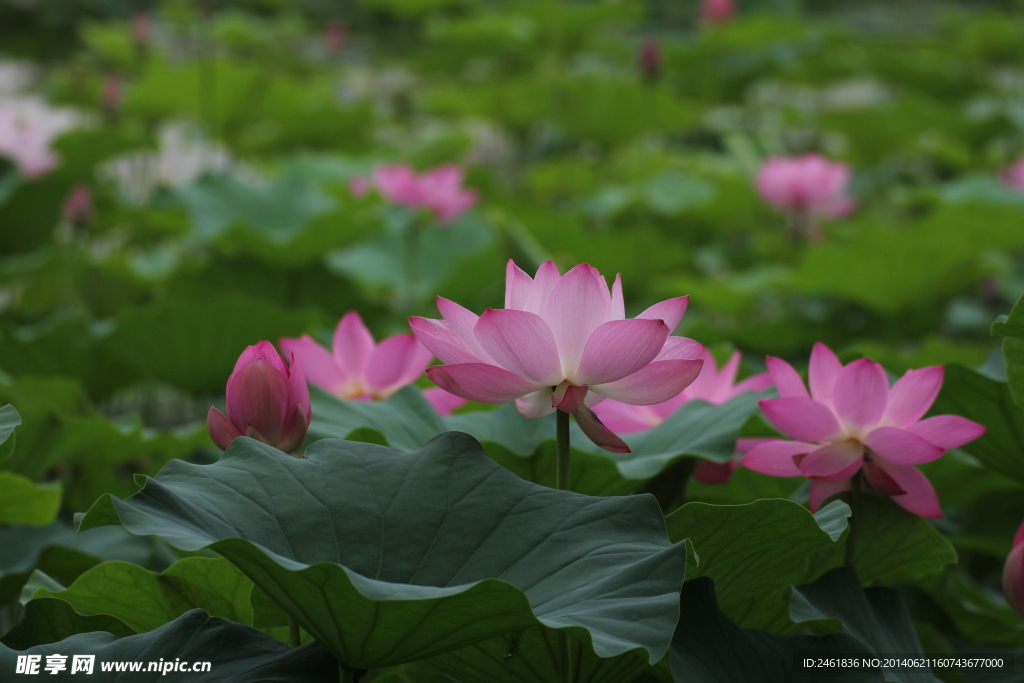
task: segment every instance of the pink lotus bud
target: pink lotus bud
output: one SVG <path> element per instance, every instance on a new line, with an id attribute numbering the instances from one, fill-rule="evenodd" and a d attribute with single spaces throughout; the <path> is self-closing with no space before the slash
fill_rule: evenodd
<path id="1" fill-rule="evenodd" d="M 227 382 L 226 395 L 227 417 L 211 405 L 207 418 L 208 432 L 218 447 L 225 451 L 235 438 L 242 436 L 253 438 L 289 453 L 300 447 L 305 437 L 311 416 L 309 393 L 304 373 L 292 353 L 290 367 L 286 365 L 270 342 L 262 341 L 243 352 Z"/>
<path id="2" fill-rule="evenodd" d="M 131 34 L 133 44 L 136 50 L 141 52 L 147 50 L 151 44 L 152 40 L 152 21 L 150 15 L 145 12 L 136 12 L 131 19 Z"/>
<path id="3" fill-rule="evenodd" d="M 1001 170 L 999 175 L 1002 182 L 1008 188 L 1016 190 L 1024 190 L 1024 158 L 1020 158 L 1015 162 Z"/>
<path id="4" fill-rule="evenodd" d="M 117 115 L 120 110 L 123 97 L 122 81 L 116 76 L 112 75 L 105 78 L 102 86 L 101 99 L 101 104 L 104 111 L 107 115 L 112 117 Z"/>
<path id="5" fill-rule="evenodd" d="M 746 467 L 771 476 L 793 477 L 802 476 L 811 480 L 810 503 L 814 512 L 828 496 L 850 489 L 852 477 L 861 477 L 863 485 L 892 497 L 894 501 L 912 513 L 929 518 L 942 518 L 941 505 L 933 487 L 916 466 L 938 459 L 947 451 L 979 438 L 987 428 L 957 415 L 941 415 L 924 418 L 942 387 L 945 370 L 940 365 L 909 371 L 890 387 L 886 372 L 879 364 L 864 358 L 843 366 L 832 351 L 819 342 L 812 351 L 809 369 L 809 390 L 795 369 L 782 359 L 769 357 L 767 361 L 769 372 L 780 398 L 760 400 L 760 408 L 771 425 L 794 440 L 767 439 L 751 447 L 740 463 Z"/>
<path id="6" fill-rule="evenodd" d="M 817 154 L 809 154 L 799 157 L 772 157 L 766 160 L 759 170 L 755 181 L 756 187 L 764 201 L 791 214 L 810 217 L 838 218 L 853 210 L 856 202 L 846 194 L 850 176 L 849 168 L 845 164 L 831 162 Z"/>
<path id="7" fill-rule="evenodd" d="M 1024 616 L 1024 523 L 1018 530 L 1013 543 L 1013 547 L 1005 563 L 1003 575 L 1003 592 L 1008 602 L 1020 615 Z"/>
<path id="8" fill-rule="evenodd" d="M 94 213 L 92 197 L 89 187 L 82 182 L 73 187 L 65 199 L 62 208 L 62 217 L 64 221 L 79 229 L 87 227 L 92 221 Z"/>
<path id="9" fill-rule="evenodd" d="M 410 333 L 397 334 L 386 338 L 377 343 L 357 312 L 351 311 L 344 315 L 337 325 L 330 351 L 307 335 L 297 338 L 280 339 L 280 347 L 295 358 L 306 372 L 310 382 L 343 399 L 358 400 L 384 400 L 400 389 L 413 383 L 420 378 L 433 359 L 432 354 Z M 437 390 L 423 392 L 428 401 L 442 414 L 446 414 L 465 403 L 465 399 Z"/>
<path id="10" fill-rule="evenodd" d="M 736 7 L 733 0 L 702 0 L 701 7 L 701 17 L 703 21 L 709 24 L 721 24 L 730 21 L 736 13 Z"/>
<path id="11" fill-rule="evenodd" d="M 684 315 L 689 297 L 669 299 L 649 308 L 634 319 L 625 319 L 621 279 L 617 276 L 611 288 L 597 269 L 587 264 L 578 265 L 563 276 L 552 261 L 544 262 L 533 279 L 510 260 L 507 267 L 505 309 L 488 309 L 479 317 L 457 304 L 439 297 L 437 301 L 443 320 L 410 317 L 410 325 L 421 343 L 445 364 L 427 368 L 428 377 L 447 392 L 483 403 L 497 404 L 515 400 L 518 409 L 525 417 L 539 417 L 559 411 L 575 414 L 578 426 L 599 447 L 618 453 L 630 452 L 628 447 L 590 408 L 606 398 L 638 406 L 656 405 L 675 397 L 696 378 L 704 362 L 699 357 L 704 348 L 693 340 L 669 335 Z"/>
<path id="12" fill-rule="evenodd" d="M 642 44 L 638 59 L 640 72 L 644 79 L 650 81 L 654 81 L 658 79 L 660 75 L 662 67 L 662 57 L 660 45 L 654 38 L 647 38 Z"/>
<path id="13" fill-rule="evenodd" d="M 332 53 L 337 53 L 344 49 L 348 40 L 348 33 L 345 24 L 339 20 L 335 20 L 330 23 L 326 29 L 324 38 L 327 49 Z"/>

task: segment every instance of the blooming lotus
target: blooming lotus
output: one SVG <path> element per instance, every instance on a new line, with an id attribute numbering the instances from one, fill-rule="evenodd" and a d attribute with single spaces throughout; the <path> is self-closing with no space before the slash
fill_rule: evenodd
<path id="1" fill-rule="evenodd" d="M 1013 542 L 1013 547 L 1004 565 L 1003 580 L 1003 592 L 1008 602 L 1020 615 L 1024 616 L 1024 523 L 1018 530 Z"/>
<path id="2" fill-rule="evenodd" d="M 644 431 L 660 424 L 686 403 L 693 400 L 701 400 L 714 405 L 721 405 L 737 395 L 749 391 L 762 391 L 771 385 L 770 376 L 765 372 L 736 383 L 736 377 L 741 358 L 740 352 L 735 352 L 719 371 L 712 354 L 705 349 L 700 356 L 704 363 L 698 377 L 677 396 L 659 404 L 642 406 L 632 405 L 609 399 L 595 406 L 594 411 L 606 426 L 614 432 L 620 434 Z M 717 484 L 727 482 L 738 463 L 735 459 L 721 464 L 700 459 L 693 470 L 693 478 L 702 483 Z M 745 452 L 756 439 L 740 439 L 737 448 L 737 452 Z"/>
<path id="3" fill-rule="evenodd" d="M 855 201 L 846 194 L 851 172 L 845 164 L 831 162 L 817 154 L 808 154 L 798 157 L 772 157 L 765 161 L 758 172 L 755 183 L 758 191 L 766 202 L 794 216 L 810 219 L 819 218 L 838 218 L 850 212 L 855 206 Z"/>
<path id="4" fill-rule="evenodd" d="M 701 16 L 702 20 L 710 24 L 720 24 L 725 23 L 732 19 L 736 12 L 736 8 L 734 0 L 702 0 L 701 5 Z"/>
<path id="5" fill-rule="evenodd" d="M 639 54 L 638 63 L 641 74 L 646 80 L 651 81 L 657 80 L 661 72 L 663 59 L 660 46 L 657 40 L 652 37 L 648 37 L 642 44 Z"/>
<path id="6" fill-rule="evenodd" d="M 51 108 L 40 100 L 32 98 L 13 98 L 0 103 L 0 155 L 13 163 L 20 173 L 29 178 L 42 176 L 57 166 L 59 159 L 52 149 L 52 145 L 56 138 L 76 125 L 78 117 L 70 112 Z"/>
<path id="7" fill-rule="evenodd" d="M 412 209 L 424 209 L 430 212 L 438 222 L 447 223 L 455 220 L 477 202 L 476 192 L 463 187 L 463 170 L 455 165 L 443 165 L 419 175 L 409 164 L 381 165 L 375 169 L 370 179 L 358 177 L 351 181 L 350 188 L 355 196 L 361 196 L 374 187 L 388 202 Z"/>
<path id="8" fill-rule="evenodd" d="M 400 389 L 414 382 L 422 375 L 433 359 L 432 354 L 410 333 L 396 334 L 377 343 L 357 312 L 351 311 L 343 316 L 336 327 L 330 352 L 308 336 L 280 339 L 280 347 L 298 360 L 310 382 L 343 399 L 366 400 L 384 400 Z M 430 389 L 423 393 L 439 413 L 446 416 L 466 401 L 439 389 Z"/>
<path id="9" fill-rule="evenodd" d="M 1024 189 L 1024 158 L 1021 158 L 1009 166 L 1003 169 L 1000 173 L 1000 179 L 1006 187 L 1016 190 L 1020 190 Z"/>
<path id="10" fill-rule="evenodd" d="M 811 480 L 810 505 L 815 512 L 826 497 L 851 488 L 851 479 L 858 476 L 866 486 L 892 497 L 895 502 L 914 514 L 935 519 L 942 516 L 939 500 L 929 481 L 915 466 L 937 459 L 948 450 L 972 441 L 986 432 L 983 426 L 959 416 L 943 415 L 922 419 L 934 401 L 943 383 L 944 370 L 940 365 L 909 371 L 890 388 L 883 366 L 864 358 L 843 366 L 832 351 L 819 342 L 812 351 L 809 370 L 810 393 L 792 366 L 777 358 L 768 358 L 769 373 L 781 398 L 761 400 L 760 407 L 771 424 L 795 440 L 769 439 L 753 447 L 740 461 L 744 466 L 768 475 L 788 477 L 803 476 Z"/>
<path id="11" fill-rule="evenodd" d="M 456 395 L 479 402 L 497 404 L 515 400 L 518 410 L 526 417 L 540 417 L 558 411 L 575 414 L 582 431 L 598 446 L 614 452 L 628 452 L 628 448 L 590 409 L 606 398 L 634 405 L 656 405 L 676 396 L 696 378 L 702 366 L 702 345 L 692 340 L 670 335 L 685 313 L 689 297 L 679 297 L 656 304 L 633 319 L 625 319 L 621 277 L 617 275 L 611 290 L 598 270 L 587 264 L 578 265 L 562 276 L 553 262 L 544 262 L 533 279 L 509 260 L 506 273 L 505 309 L 487 309 L 480 317 L 441 296 L 437 301 L 443 320 L 410 317 L 410 324 L 418 339 L 446 365 L 430 367 L 426 373 L 440 387 Z"/>
<path id="12" fill-rule="evenodd" d="M 294 355 L 290 359 L 290 367 L 286 365 L 270 342 L 263 341 L 245 350 L 239 358 L 227 382 L 226 395 L 226 416 L 211 406 L 207 416 L 207 425 L 211 438 L 224 451 L 236 437 L 247 436 L 289 453 L 301 446 L 306 434 L 311 416 L 311 408 L 306 378 Z"/>

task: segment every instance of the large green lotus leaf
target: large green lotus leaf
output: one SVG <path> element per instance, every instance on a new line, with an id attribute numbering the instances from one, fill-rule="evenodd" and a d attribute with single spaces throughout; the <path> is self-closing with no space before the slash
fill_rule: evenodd
<path id="1" fill-rule="evenodd" d="M 861 495 L 850 522 L 855 531 L 843 541 L 843 552 L 850 557 L 861 581 L 866 585 L 914 580 L 940 571 L 947 565 L 957 562 L 957 554 L 951 543 L 927 521 L 903 509 L 886 496 L 866 492 Z M 844 560 L 837 554 L 831 559 L 834 564 L 842 564 Z M 852 549 L 844 547 L 852 543 Z"/>
<path id="2" fill-rule="evenodd" d="M 372 668 L 420 659 L 494 636 L 538 625 L 567 630 L 604 658 L 636 650 L 653 663 L 665 654 L 678 613 L 677 592 L 685 572 L 686 544 L 670 544 L 656 502 L 650 497 L 591 497 L 549 489 L 522 480 L 494 463 L 472 437 L 448 432 L 410 455 L 374 444 L 324 440 L 313 445 L 303 459 L 292 458 L 250 439 L 236 439 L 218 463 L 202 466 L 174 460 L 129 500 L 102 497 L 80 523 L 82 529 L 119 523 L 136 535 L 154 535 L 183 550 L 212 549 L 228 559 L 339 659 L 354 668 Z"/>
<path id="3" fill-rule="evenodd" d="M 1006 383 L 998 381 L 973 370 L 954 364 L 946 367 L 943 387 L 932 408 L 932 414 L 954 414 L 963 416 L 985 426 L 988 430 L 982 437 L 960 447 L 987 466 L 1024 484 L 1024 411 L 1015 404 Z"/>
<path id="4" fill-rule="evenodd" d="M 24 650 L 37 645 L 58 642 L 77 634 L 104 631 L 109 632 L 118 638 L 136 634 L 132 629 L 116 618 L 106 615 L 87 615 L 79 613 L 68 603 L 58 599 L 42 598 L 31 601 L 24 606 L 16 624 L 2 639 L 2 644 L 16 650 Z"/>
<path id="5" fill-rule="evenodd" d="M 16 440 L 14 436 L 14 432 L 17 426 L 21 424 L 21 418 L 17 411 L 10 405 L 5 405 L 0 410 L 0 463 L 8 459 L 13 452 Z"/>
<path id="6" fill-rule="evenodd" d="M 139 538 L 113 527 L 98 529 L 78 534 L 64 522 L 58 521 L 46 527 L 22 526 L 0 526 L 0 604 L 15 599 L 21 594 L 23 587 L 35 569 L 40 569 L 63 585 L 69 584 L 85 571 L 104 560 L 119 560 L 159 568 L 166 566 L 164 559 L 150 539 Z"/>
<path id="7" fill-rule="evenodd" d="M 793 621 L 832 630 L 839 626 L 874 654 L 901 654 L 924 657 L 923 651 L 906 606 L 900 594 L 892 588 L 862 588 L 854 569 L 847 567 L 840 567 L 829 572 L 813 583 L 794 588 L 790 604 L 790 615 Z M 897 683 L 937 683 L 938 679 L 927 669 L 886 669 L 885 680 Z"/>
<path id="8" fill-rule="evenodd" d="M 560 683 L 558 671 L 559 642 L 557 630 L 537 626 L 498 636 L 431 658 L 428 662 L 462 683 Z M 590 683 L 618 683 L 622 681 L 632 681 L 649 666 L 647 658 L 635 651 L 609 658 L 602 658 L 595 655 L 592 649 L 577 640 L 571 640 L 572 680 Z"/>
<path id="9" fill-rule="evenodd" d="M 386 444 L 404 450 L 415 449 L 440 432 L 449 430 L 467 433 L 478 439 L 495 459 L 518 473 L 540 483 L 553 484 L 554 450 L 546 447 L 554 443 L 555 417 L 524 418 L 511 403 L 489 411 L 479 411 L 440 418 L 416 388 L 408 387 L 386 401 L 374 403 L 342 400 L 320 390 L 312 390 L 313 411 L 310 438 L 332 437 L 347 438 L 364 429 L 372 430 L 372 434 L 358 434 L 359 438 Z M 590 493 L 623 493 L 634 488 L 637 482 L 653 477 L 678 458 L 689 455 L 724 463 L 734 455 L 737 435 L 746 420 L 757 408 L 757 395 L 748 392 L 718 407 L 697 400 L 687 403 L 662 424 L 646 432 L 624 436 L 633 453 L 615 456 L 592 444 L 576 425 L 572 424 L 571 443 L 581 462 L 575 464 L 590 471 L 574 472 L 574 489 Z M 614 464 L 619 477 L 612 477 L 612 472 L 593 458 L 599 458 Z M 534 463 L 516 462 L 511 456 L 540 460 Z M 531 471 L 540 473 L 536 479 L 529 475 Z"/>
<path id="10" fill-rule="evenodd" d="M 992 334 L 1003 337 L 1002 349 L 1006 366 L 1007 383 L 1011 394 L 1018 407 L 1024 407 L 1024 302 L 1024 295 L 1017 302 L 1008 316 L 1002 316 L 992 326 Z"/>
<path id="11" fill-rule="evenodd" d="M 139 662 L 141 673 L 131 675 L 131 680 L 144 682 L 169 681 L 212 683 L 302 683 L 337 680 L 338 665 L 325 649 L 314 643 L 294 649 L 248 627 L 208 615 L 197 609 L 154 631 L 122 637 L 103 631 L 77 634 L 55 643 L 41 644 L 20 651 L 0 645 L 0 668 L 13 673 L 19 655 L 43 655 L 39 668 L 48 680 L 65 681 L 85 680 L 114 682 L 128 680 L 124 671 L 104 671 L 104 665 L 116 662 Z M 210 662 L 209 672 L 174 672 L 148 671 L 149 662 Z M 95 655 L 93 674 L 69 674 L 72 657 L 77 654 Z M 47 655 L 66 655 L 67 670 L 53 676 L 43 671 Z"/>
<path id="12" fill-rule="evenodd" d="M 884 679 L 880 670 L 860 668 L 831 668 L 826 671 L 802 666 L 802 659 L 870 657 L 872 652 L 848 633 L 835 633 L 819 637 L 808 635 L 783 636 L 739 627 L 728 619 L 717 606 L 714 581 L 706 576 L 686 583 L 681 596 L 681 610 L 684 615 L 677 627 L 669 657 L 674 680 L 680 683 L 816 683 L 826 680 L 832 683 L 882 683 Z"/>
<path id="13" fill-rule="evenodd" d="M 32 596 L 33 601 L 43 598 L 56 598 L 67 602 L 76 610 L 84 613 L 114 616 L 137 632 L 155 630 L 192 609 L 200 608 L 212 615 L 245 624 L 252 624 L 252 609 L 249 599 L 253 583 L 233 565 L 223 558 L 188 557 L 179 561 L 161 573 L 152 572 L 138 565 L 120 561 L 104 562 L 89 569 L 64 590 L 58 591 L 39 589 Z"/>
<path id="14" fill-rule="evenodd" d="M 61 496 L 61 489 L 59 485 L 53 484 L 37 485 L 29 479 L 11 472 L 0 472 L 0 520 L 0 524 L 20 524 L 36 526 L 44 526 L 53 522 L 60 508 Z"/>
<path id="15" fill-rule="evenodd" d="M 784 591 L 788 586 L 813 580 L 825 570 L 812 565 L 812 561 L 822 554 L 832 554 L 847 526 L 849 507 L 841 501 L 834 501 L 814 515 L 796 502 L 778 499 L 764 499 L 745 505 L 727 506 L 693 503 L 686 504 L 665 518 L 671 540 L 689 539 L 699 560 L 696 567 L 689 568 L 688 578 L 709 577 L 715 581 L 718 599 L 723 611 L 740 624 L 763 627 L 769 627 L 784 609 Z"/>

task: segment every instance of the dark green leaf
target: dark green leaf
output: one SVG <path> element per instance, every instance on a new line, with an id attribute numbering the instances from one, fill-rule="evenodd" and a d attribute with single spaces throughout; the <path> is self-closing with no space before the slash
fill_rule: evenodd
<path id="1" fill-rule="evenodd" d="M 0 473 L 0 524 L 43 526 L 53 522 L 59 510 L 61 501 L 61 487 L 56 484 L 37 485 L 30 480 L 14 473 L 5 471 Z"/>
<path id="2" fill-rule="evenodd" d="M 119 638 L 136 634 L 132 629 L 116 618 L 105 615 L 88 616 L 77 612 L 66 602 L 51 598 L 44 598 L 31 601 L 25 605 L 17 623 L 0 641 L 4 646 L 17 650 L 24 650 L 37 645 L 57 642 L 78 634 L 105 631 Z"/>
<path id="3" fill-rule="evenodd" d="M 830 634 L 820 637 L 806 635 L 783 636 L 737 627 L 718 609 L 714 581 L 706 577 L 687 582 L 682 593 L 681 604 L 682 617 L 676 630 L 670 655 L 673 678 L 680 683 L 816 683 L 827 680 L 831 683 L 882 683 L 884 679 L 879 669 L 829 667 L 824 670 L 803 666 L 803 660 L 870 656 L 870 650 L 846 633 Z"/>
<path id="4" fill-rule="evenodd" d="M 431 656 L 486 638 L 542 624 L 567 631 L 604 658 L 635 651 L 652 663 L 664 656 L 678 612 L 675 597 L 685 571 L 685 545 L 670 545 L 658 507 L 651 497 L 596 498 L 552 490 L 522 481 L 491 461 L 474 439 L 462 434 L 443 434 L 412 455 L 371 444 L 326 440 L 314 444 L 303 459 L 292 458 L 248 438 L 237 439 L 217 464 L 201 466 L 175 460 L 130 500 L 102 497 L 84 518 L 81 529 L 119 523 L 134 534 L 155 535 L 184 550 L 212 549 L 231 561 L 314 637 L 349 665 L 359 668 L 384 666 Z"/>

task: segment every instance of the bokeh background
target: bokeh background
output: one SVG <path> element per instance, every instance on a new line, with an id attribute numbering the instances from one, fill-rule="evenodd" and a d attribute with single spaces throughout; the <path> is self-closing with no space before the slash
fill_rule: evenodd
<path id="1" fill-rule="evenodd" d="M 722 16 L 709 16 L 697 0 L 602 1 L 570 0 L 162 0 L 0 0 L 0 404 L 13 403 L 24 419 L 8 468 L 39 482 L 62 482 L 64 512 L 85 511 L 101 493 L 131 494 L 134 474 L 153 473 L 171 457 L 215 458 L 203 421 L 210 404 L 223 404 L 224 383 L 241 349 L 259 340 L 310 334 L 325 342 L 343 312 L 357 309 L 378 337 L 406 330 L 408 314 L 435 315 L 434 294 L 476 310 L 501 305 L 507 259 L 531 272 L 550 257 L 564 269 L 583 261 L 623 278 L 628 315 L 669 296 L 692 296 L 680 331 L 724 355 L 742 348 L 745 375 L 763 370 L 765 353 L 803 364 L 817 340 L 850 357 L 868 355 L 896 374 L 923 365 L 957 363 L 1001 376 L 1001 356 L 989 326 L 1024 293 L 1024 191 L 1012 167 L 1024 150 L 1024 6 L 1016 2 L 810 2 L 740 0 Z M 812 152 L 849 166 L 853 212 L 821 223 L 816 238 L 792 239 L 785 214 L 759 196 L 753 179 L 765 158 Z M 374 193 L 352 193 L 351 182 L 396 162 L 425 170 L 456 163 L 479 201 L 447 225 L 426 220 L 411 281 L 403 233 L 411 214 Z M 964 565 L 993 585 L 1023 511 L 1018 486 L 993 472 L 971 482 L 938 464 L 930 473 L 946 503 L 965 502 L 960 521 L 990 517 L 960 541 Z M 4 581 L 37 564 L 65 580 L 77 570 L 67 554 L 45 565 L 39 549 L 71 533 L 66 523 L 46 538 L 25 533 L 26 549 L 0 561 L 0 603 L 13 597 Z M 33 140 L 20 151 L 4 116 L 34 123 Z M 733 502 L 773 494 L 768 485 L 736 492 Z"/>

